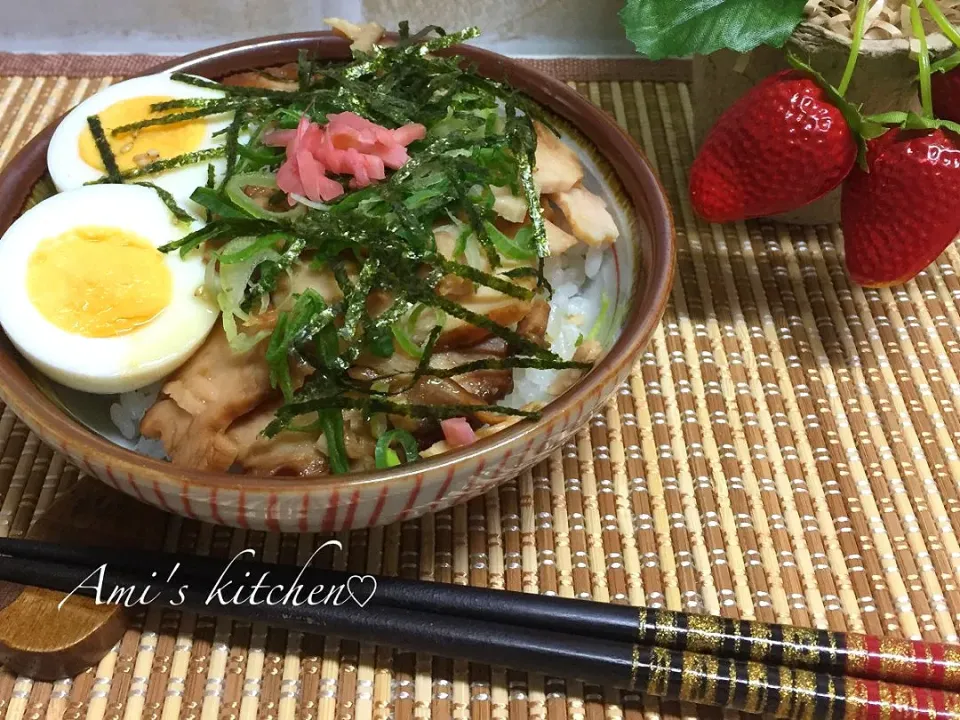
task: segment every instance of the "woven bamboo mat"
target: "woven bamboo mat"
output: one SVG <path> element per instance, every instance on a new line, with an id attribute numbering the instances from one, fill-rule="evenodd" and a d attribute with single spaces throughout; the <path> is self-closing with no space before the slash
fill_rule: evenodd
<path id="1" fill-rule="evenodd" d="M 960 402 L 960 254 L 955 246 L 914 282 L 893 291 L 864 291 L 850 284 L 843 270 L 837 227 L 809 229 L 766 224 L 711 226 L 694 219 L 684 189 L 692 155 L 692 98 L 684 83 L 624 79 L 619 73 L 613 80 L 571 83 L 632 132 L 655 164 L 677 210 L 680 269 L 673 297 L 659 330 L 616 399 L 553 458 L 484 497 L 419 521 L 344 535 L 341 562 L 355 571 L 375 572 L 855 631 L 957 642 L 960 623 L 960 420 L 954 403 Z M 336 720 L 435 718 L 590 720 L 718 716 L 708 711 L 580 684 L 225 621 L 156 609 L 139 616 L 117 649 L 96 668 L 70 682 L 36 683 L 0 672 L 0 713 L 8 720 L 26 718 L 234 718 Z M 5 410 L 0 421 L 0 534 L 21 535 L 59 493 L 76 481 L 77 473 Z M 0 76 L 0 164 L 54 116 L 112 80 L 76 76 Z M 244 547 L 260 548 L 266 558 L 294 559 L 318 538 L 236 532 L 171 517 L 167 547 L 225 556 Z"/>

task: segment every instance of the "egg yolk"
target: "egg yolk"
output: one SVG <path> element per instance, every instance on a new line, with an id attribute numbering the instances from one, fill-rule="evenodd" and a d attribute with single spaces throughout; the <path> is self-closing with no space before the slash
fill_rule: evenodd
<path id="1" fill-rule="evenodd" d="M 152 320 L 170 303 L 173 283 L 170 270 L 162 254 L 150 243 L 136 234 L 119 228 L 90 226 L 72 229 L 58 236 L 42 240 L 28 259 L 27 290 L 29 299 L 41 314 L 54 325 L 68 332 L 88 337 L 102 338 L 122 335 Z"/>
<path id="2" fill-rule="evenodd" d="M 110 130 L 129 124 L 170 114 L 185 112 L 182 108 L 156 112 L 150 110 L 151 105 L 173 99 L 168 97 L 138 97 L 116 102 L 98 114 L 107 139 L 121 172 L 161 160 L 198 150 L 206 135 L 206 122 L 204 118 L 152 126 L 114 136 Z M 101 171 L 105 169 L 91 131 L 87 126 L 79 137 L 79 152 L 82 160 L 92 167 Z"/>

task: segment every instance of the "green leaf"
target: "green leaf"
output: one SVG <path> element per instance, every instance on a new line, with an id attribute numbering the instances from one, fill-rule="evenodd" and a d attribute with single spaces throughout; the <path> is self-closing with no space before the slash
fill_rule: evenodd
<path id="1" fill-rule="evenodd" d="M 878 124 L 890 126 L 895 125 L 900 125 L 907 121 L 908 113 L 900 111 L 892 111 L 889 112 L 871 115 L 866 117 L 867 120 Z"/>
<path id="2" fill-rule="evenodd" d="M 895 127 L 911 130 L 931 130 L 942 128 L 960 134 L 960 124 L 952 121 L 925 117 L 913 112 L 901 112 L 896 111 L 873 115 L 864 118 L 868 122 L 874 123 L 883 128 L 881 132 L 873 137 L 877 137 L 890 128 Z"/>
<path id="3" fill-rule="evenodd" d="M 931 72 L 937 72 L 946 73 L 960 66 L 960 50 L 936 62 L 931 65 Z"/>
<path id="4" fill-rule="evenodd" d="M 697 54 L 707 54 L 722 49 L 747 52 L 761 45 L 782 47 L 804 17 L 805 0 L 663 0 L 627 0 L 620 17 L 628 38 L 633 42 L 639 53 L 653 60 Z"/>

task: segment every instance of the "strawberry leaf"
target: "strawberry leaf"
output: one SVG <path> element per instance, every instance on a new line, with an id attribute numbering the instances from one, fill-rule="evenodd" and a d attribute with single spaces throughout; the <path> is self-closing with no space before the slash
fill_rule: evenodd
<path id="1" fill-rule="evenodd" d="M 628 36 L 640 54 L 655 60 L 671 57 L 683 57 L 695 54 L 707 54 L 724 48 L 746 53 L 761 45 L 781 47 L 804 18 L 805 0 L 673 0 L 627 0 L 619 16 Z"/>
<path id="2" fill-rule="evenodd" d="M 959 66 L 960 66 L 960 51 L 959 51 L 936 62 L 931 65 L 931 72 L 938 72 L 945 73 L 950 71 Z"/>
<path id="3" fill-rule="evenodd" d="M 940 126 L 940 122 L 934 118 L 924 117 L 913 112 L 908 112 L 906 119 L 899 125 L 904 129 L 916 130 L 935 129 Z"/>
<path id="4" fill-rule="evenodd" d="M 931 130 L 940 128 L 947 129 L 960 135 L 960 124 L 952 121 L 925 117 L 912 112 L 889 112 L 865 117 L 866 121 L 883 127 L 883 132 L 890 128 L 895 127 L 910 130 Z"/>
<path id="5" fill-rule="evenodd" d="M 787 53 L 787 59 L 791 66 L 812 76 L 817 83 L 826 91 L 831 101 L 841 112 L 854 135 L 858 146 L 858 163 L 862 169 L 867 170 L 866 152 L 867 152 L 866 140 L 878 137 L 886 132 L 886 128 L 879 122 L 872 118 L 865 117 L 861 111 L 861 106 L 855 105 L 849 101 L 817 71 L 792 53 Z"/>
<path id="6" fill-rule="evenodd" d="M 908 115 L 908 113 L 900 111 L 889 112 L 867 116 L 867 119 L 872 122 L 882 125 L 888 126 L 899 126 L 906 122 Z"/>

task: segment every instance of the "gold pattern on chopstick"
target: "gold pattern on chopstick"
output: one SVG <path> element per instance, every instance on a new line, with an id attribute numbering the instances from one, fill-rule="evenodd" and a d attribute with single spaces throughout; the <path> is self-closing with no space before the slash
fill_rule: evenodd
<path id="1" fill-rule="evenodd" d="M 960 688 L 960 648 L 953 646 L 946 646 L 944 650 L 944 686 L 954 689 Z"/>
<path id="2" fill-rule="evenodd" d="M 834 632 L 828 633 L 829 643 L 829 657 L 831 665 L 836 666 L 838 659 L 838 637 Z"/>
<path id="3" fill-rule="evenodd" d="M 719 661 L 712 655 L 690 654 L 685 657 L 684 670 L 681 681 L 680 696 L 681 700 L 697 703 L 716 704 L 717 681 L 719 670 Z"/>
<path id="4" fill-rule="evenodd" d="M 782 631 L 783 639 L 783 657 L 786 665 L 793 667 L 804 667 L 815 665 L 819 659 L 820 655 L 818 647 L 819 641 L 817 630 L 784 626 Z"/>
<path id="5" fill-rule="evenodd" d="M 751 637 L 753 640 L 750 650 L 750 655 L 751 659 L 762 662 L 766 660 L 771 648 L 770 642 L 772 636 L 770 627 L 763 623 L 755 623 L 751 625 Z"/>
<path id="6" fill-rule="evenodd" d="M 878 683 L 878 690 L 880 705 L 880 720 L 890 720 L 892 711 L 892 703 L 894 699 L 890 687 L 887 683 Z"/>
<path id="7" fill-rule="evenodd" d="M 953 716 L 960 716 L 960 694 L 956 693 L 945 693 L 945 704 L 947 713 L 953 714 Z"/>
<path id="8" fill-rule="evenodd" d="M 671 653 L 668 649 L 659 647 L 652 647 L 650 654 L 650 666 L 649 679 L 647 685 L 650 694 L 663 697 L 667 691 L 671 662 Z"/>
<path id="9" fill-rule="evenodd" d="M 699 615 L 690 615 L 687 619 L 687 632 L 686 649 L 692 652 L 705 653 L 716 652 L 723 635 L 723 622 L 721 618 L 715 616 Z"/>
<path id="10" fill-rule="evenodd" d="M 868 652 L 865 641 L 867 639 L 862 635 L 855 634 L 847 636 L 846 642 L 846 649 L 847 655 L 846 666 L 849 673 L 855 675 L 860 675 L 865 671 L 868 659 Z"/>
<path id="11" fill-rule="evenodd" d="M 880 672 L 882 677 L 899 679 L 909 677 L 911 673 L 909 671 L 914 662 L 909 659 L 913 652 L 913 643 L 896 638 L 885 637 L 880 639 L 879 647 L 880 665 Z"/>
<path id="12" fill-rule="evenodd" d="M 629 681 L 629 689 L 637 689 L 636 685 L 640 664 L 640 647 L 638 644 L 634 644 L 632 648 L 631 667 Z"/>
<path id="13" fill-rule="evenodd" d="M 743 711 L 756 714 L 760 712 L 765 703 L 766 695 L 766 667 L 762 664 L 750 662 L 747 667 L 748 685 L 746 700 L 744 701 Z"/>
<path id="14" fill-rule="evenodd" d="M 852 678 L 848 678 L 845 683 L 845 703 L 846 707 L 845 717 L 856 718 L 865 717 L 868 710 L 867 693 L 867 685 L 863 680 Z"/>
<path id="15" fill-rule="evenodd" d="M 670 647 L 672 648 L 677 646 L 678 630 L 676 626 L 679 616 L 677 613 L 664 613 L 658 614 L 656 622 L 655 641 L 656 645 L 663 647 Z M 642 631 L 644 621 L 642 612 L 641 611 L 640 631 Z"/>
<path id="16" fill-rule="evenodd" d="M 816 690 L 817 679 L 815 672 L 804 670 L 798 670 L 793 672 L 793 684 L 792 693 L 794 706 L 792 716 L 804 720 L 814 720 L 817 695 Z"/>
<path id="17" fill-rule="evenodd" d="M 769 688 L 777 694 L 777 706 L 774 714 L 777 717 L 795 717 L 793 713 L 793 705 L 796 700 L 794 686 L 794 680 L 791 669 L 779 665 L 776 669 L 778 674 L 776 688 Z"/>

